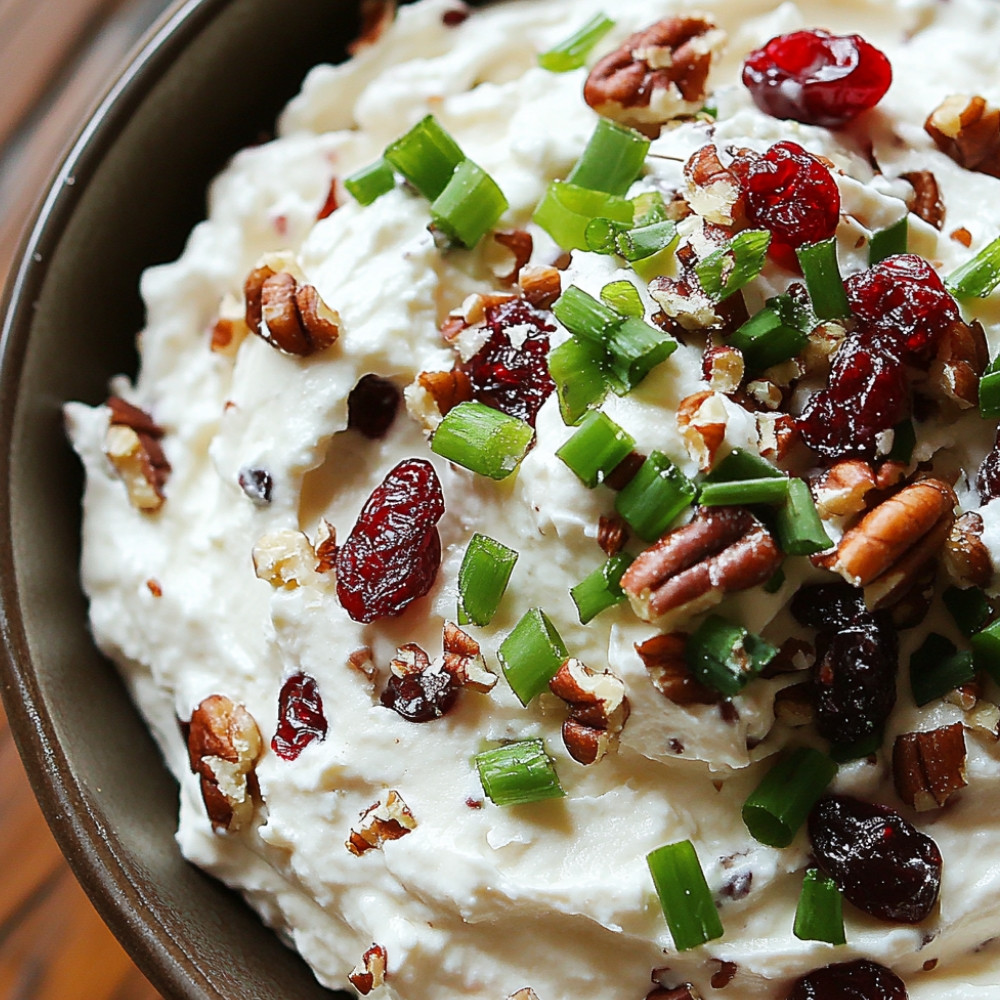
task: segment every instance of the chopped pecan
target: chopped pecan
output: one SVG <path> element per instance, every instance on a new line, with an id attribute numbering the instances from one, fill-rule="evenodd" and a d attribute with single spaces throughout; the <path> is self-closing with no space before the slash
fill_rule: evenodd
<path id="1" fill-rule="evenodd" d="M 353 855 L 360 856 L 370 850 L 381 849 L 386 842 L 397 840 L 410 833 L 417 825 L 415 819 L 398 792 L 390 790 L 382 794 L 379 800 L 362 813 L 357 826 L 352 828 L 346 846 Z"/>
<path id="2" fill-rule="evenodd" d="M 745 388 L 747 396 L 766 411 L 777 411 L 782 406 L 784 399 L 784 394 L 782 390 L 775 382 L 770 379 L 759 378 L 749 381 Z"/>
<path id="3" fill-rule="evenodd" d="M 681 400 L 677 407 L 676 420 L 687 451 L 703 473 L 712 467 L 717 452 L 725 437 L 728 415 L 723 396 L 711 391 L 700 391 Z"/>
<path id="4" fill-rule="evenodd" d="M 584 88 L 584 100 L 599 114 L 634 127 L 655 138 L 664 124 L 673 118 L 698 111 L 704 103 L 708 76 L 713 56 L 722 46 L 724 35 L 707 18 L 695 16 L 677 16 L 664 19 L 629 37 L 620 48 L 601 59 L 590 72 Z"/>
<path id="5" fill-rule="evenodd" d="M 234 356 L 242 343 L 250 332 L 243 317 L 231 317 L 223 315 L 218 318 L 213 326 L 211 334 L 210 347 L 213 352 L 227 356 Z"/>
<path id="6" fill-rule="evenodd" d="M 686 198 L 689 205 L 697 214 L 711 222 L 729 227 L 744 217 L 744 201 L 742 185 L 732 170 L 723 165 L 714 144 L 709 143 L 695 152 L 685 164 L 683 172 L 686 184 Z"/>
<path id="7" fill-rule="evenodd" d="M 897 736 L 893 750 L 893 769 L 895 785 L 900 798 L 907 804 L 919 811 L 925 811 L 943 806 L 948 799 L 967 784 L 965 772 L 966 750 L 963 724 L 956 724 L 925 732 L 911 732 Z"/>
<path id="8" fill-rule="evenodd" d="M 984 329 L 978 321 L 971 324 L 957 321 L 949 326 L 940 339 L 935 357 L 929 369 L 929 378 L 932 386 L 961 409 L 969 409 L 978 405 L 980 379 L 989 361 L 989 352 Z"/>
<path id="9" fill-rule="evenodd" d="M 765 413 L 757 413 L 756 418 L 759 451 L 762 457 L 779 462 L 786 458 L 800 437 L 798 427 L 794 418 L 787 414 Z"/>
<path id="10" fill-rule="evenodd" d="M 988 735 L 993 742 L 1000 740 L 1000 707 L 990 701 L 980 700 L 971 710 L 967 710 L 966 723 L 973 732 L 984 733 Z"/>
<path id="11" fill-rule="evenodd" d="M 601 515 L 599 521 L 597 540 L 600 547 L 609 558 L 621 552 L 628 539 L 628 533 L 625 521 L 618 515 Z"/>
<path id="12" fill-rule="evenodd" d="M 713 704 L 721 700 L 721 695 L 698 681 L 690 670 L 684 655 L 688 635 L 684 633 L 662 633 L 635 645 L 635 649 L 649 674 L 654 687 L 669 700 L 678 705 Z"/>
<path id="13" fill-rule="evenodd" d="M 523 987 L 508 997 L 507 1000 L 539 1000 L 537 994 L 529 987 Z"/>
<path id="14" fill-rule="evenodd" d="M 316 582 L 317 564 L 316 551 L 304 533 L 291 529 L 282 529 L 260 537 L 254 546 L 252 556 L 256 576 L 278 589 L 292 590 Z"/>
<path id="15" fill-rule="evenodd" d="M 985 588 L 991 584 L 994 573 L 994 569 L 990 552 L 982 539 L 984 523 L 980 513 L 969 511 L 959 516 L 952 527 L 945 544 L 945 565 L 952 579 L 961 586 L 974 586 Z"/>
<path id="16" fill-rule="evenodd" d="M 444 625 L 443 638 L 443 667 L 453 678 L 456 684 L 462 687 L 468 687 L 481 693 L 491 692 L 499 677 L 487 668 L 479 643 L 456 625 L 446 621 Z"/>
<path id="17" fill-rule="evenodd" d="M 117 397 L 111 397 L 105 402 L 110 411 L 109 423 L 104 442 L 104 451 L 125 485 L 130 503 L 139 510 L 153 512 L 158 511 L 166 499 L 163 489 L 171 469 L 159 442 L 164 432 L 145 411 Z"/>
<path id="18" fill-rule="evenodd" d="M 771 534 L 747 509 L 736 507 L 699 508 L 690 523 L 669 532 L 636 559 L 622 578 L 621 585 L 637 615 L 645 621 L 665 620 L 669 624 L 677 623 L 715 605 L 727 594 L 761 584 L 771 577 L 780 564 L 782 556 Z"/>
<path id="19" fill-rule="evenodd" d="M 959 243 L 967 248 L 971 248 L 973 240 L 971 232 L 963 226 L 950 233 L 950 238 Z"/>
<path id="20" fill-rule="evenodd" d="M 372 648 L 366 645 L 352 651 L 349 655 L 347 660 L 348 666 L 358 671 L 369 681 L 374 681 L 377 674 L 377 668 L 374 661 L 374 654 Z"/>
<path id="21" fill-rule="evenodd" d="M 191 771 L 200 777 L 201 794 L 209 818 L 216 832 L 236 832 L 250 821 L 254 813 L 255 766 L 264 748 L 257 724 L 245 707 L 220 693 L 204 699 L 193 712 L 188 727 L 187 743 Z"/>
<path id="22" fill-rule="evenodd" d="M 300 285 L 295 276 L 287 271 L 274 272 L 267 264 L 253 270 L 244 283 L 245 321 L 248 328 L 276 348 L 288 354 L 304 357 L 326 349 L 337 340 L 340 330 L 340 317 L 323 302 L 314 286 L 306 284 Z"/>
<path id="23" fill-rule="evenodd" d="M 561 273 L 557 268 L 544 266 L 527 266 L 522 268 L 518 277 L 518 284 L 526 300 L 534 307 L 540 309 L 549 309 L 559 297 L 561 293 Z"/>
<path id="24" fill-rule="evenodd" d="M 722 345 L 709 347 L 703 358 L 703 377 L 711 391 L 726 395 L 733 393 L 738 389 L 745 375 L 745 362 L 741 351 L 734 347 Z"/>
<path id="25" fill-rule="evenodd" d="M 387 953 L 385 948 L 375 943 L 363 954 L 361 961 L 347 977 L 354 988 L 362 995 L 367 996 L 374 989 L 384 986 L 387 966 Z"/>
<path id="26" fill-rule="evenodd" d="M 925 130 L 939 148 L 962 167 L 1000 178 L 1000 110 L 990 107 L 982 96 L 954 95 L 949 97 L 930 114 L 925 123 Z"/>
<path id="27" fill-rule="evenodd" d="M 905 173 L 900 176 L 913 187 L 913 198 L 908 201 L 909 210 L 939 231 L 943 228 L 946 212 L 938 183 L 932 172 L 924 170 Z"/>
<path id="28" fill-rule="evenodd" d="M 375 44 L 393 22 L 396 14 L 396 5 L 395 0 L 362 0 L 360 7 L 361 27 L 359 35 L 347 45 L 347 52 L 353 56 Z"/>
<path id="29" fill-rule="evenodd" d="M 397 649 L 395 656 L 390 662 L 390 671 L 396 676 L 401 678 L 425 672 L 431 665 L 430 656 L 418 645 L 414 643 L 407 643 Z"/>
<path id="30" fill-rule="evenodd" d="M 875 473 L 870 464 L 858 459 L 840 460 L 820 474 L 809 484 L 820 516 L 825 519 L 856 514 L 865 509 L 865 497 L 877 487 Z"/>
<path id="31" fill-rule="evenodd" d="M 704 292 L 696 276 L 685 271 L 679 277 L 661 276 L 654 278 L 649 287 L 650 294 L 661 308 L 665 317 L 676 322 L 684 331 L 702 331 L 721 327 L 723 319 L 714 300 Z"/>
<path id="32" fill-rule="evenodd" d="M 417 381 L 420 387 L 429 394 L 442 418 L 459 403 L 470 401 L 473 397 L 473 388 L 468 375 L 457 369 L 444 372 L 424 372 L 419 374 Z"/>
<path id="33" fill-rule="evenodd" d="M 551 692 L 568 704 L 570 713 L 562 728 L 563 740 L 570 755 L 581 764 L 592 764 L 602 759 L 613 745 L 625 724 L 629 713 L 629 705 L 623 681 L 609 671 L 599 672 L 593 671 L 578 660 L 571 658 L 565 661 L 549 683 Z"/>
<path id="34" fill-rule="evenodd" d="M 510 272 L 499 276 L 500 280 L 507 284 L 512 284 L 518 281 L 521 271 L 530 260 L 533 249 L 533 239 L 530 233 L 524 230 L 494 232 L 493 237 L 495 242 L 509 250 L 514 255 L 513 265 Z"/>
<path id="35" fill-rule="evenodd" d="M 316 559 L 315 571 L 322 574 L 330 572 L 334 569 L 337 551 L 337 537 L 335 527 L 324 518 L 320 521 L 314 546 L 314 551 Z"/>

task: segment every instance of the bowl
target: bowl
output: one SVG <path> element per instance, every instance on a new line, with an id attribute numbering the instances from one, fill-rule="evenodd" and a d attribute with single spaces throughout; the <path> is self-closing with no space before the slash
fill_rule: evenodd
<path id="1" fill-rule="evenodd" d="M 144 267 L 177 257 L 191 228 L 204 216 L 207 184 L 235 151 L 265 136 L 313 63 L 343 59 L 346 44 L 358 31 L 360 2 L 334 0 L 190 0 L 170 8 L 141 46 L 78 137 L 46 195 L 4 296 L 0 373 L 0 620 L 3 642 L 0 678 L 12 732 L 45 815 L 64 854 L 100 912 L 148 978 L 166 997 L 196 1000 L 280 997 L 284 1000 L 318 1000 L 336 995 L 320 987 L 304 963 L 258 920 L 240 898 L 184 861 L 174 841 L 178 789 L 114 669 L 96 650 L 88 630 L 86 604 L 78 582 L 81 472 L 64 436 L 60 408 L 65 400 L 103 401 L 111 374 L 136 369 L 135 335 L 144 320 L 138 280 Z"/>

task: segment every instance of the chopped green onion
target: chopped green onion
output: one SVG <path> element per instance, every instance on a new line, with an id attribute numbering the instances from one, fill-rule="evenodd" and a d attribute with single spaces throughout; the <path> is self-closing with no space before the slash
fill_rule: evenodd
<path id="1" fill-rule="evenodd" d="M 378 161 L 364 168 L 345 178 L 344 186 L 360 205 L 367 206 L 374 202 L 377 198 L 393 189 L 395 185 L 395 178 L 392 167 L 386 159 L 380 157 Z"/>
<path id="2" fill-rule="evenodd" d="M 831 548 L 833 543 L 827 534 L 817 510 L 807 483 L 803 479 L 791 478 L 788 485 L 788 496 L 784 505 L 778 508 L 776 516 L 776 528 L 779 545 L 786 554 L 798 556 L 813 555 Z"/>
<path id="3" fill-rule="evenodd" d="M 526 454 L 534 435 L 533 429 L 524 421 L 478 402 L 463 402 L 449 411 L 437 428 L 431 441 L 431 450 L 442 457 L 472 471 L 496 480 L 505 479 L 516 470 Z"/>
<path id="4" fill-rule="evenodd" d="M 636 130 L 601 117 L 583 153 L 566 180 L 570 184 L 612 195 L 623 196 L 641 171 L 650 145 L 650 140 Z"/>
<path id="5" fill-rule="evenodd" d="M 634 284 L 627 280 L 618 280 L 605 285 L 601 291 L 601 298 L 602 302 L 623 317 L 643 318 L 645 314 L 645 308 L 638 290 Z"/>
<path id="6" fill-rule="evenodd" d="M 665 200 L 660 192 L 655 190 L 641 193 L 631 199 L 634 209 L 634 228 L 643 228 L 661 222 L 667 221 L 669 217 Z"/>
<path id="7" fill-rule="evenodd" d="M 801 247 L 796 251 L 815 314 L 820 320 L 842 318 L 850 315 L 850 308 L 840 271 L 837 256 L 837 242 L 835 236 L 826 240 Z"/>
<path id="8" fill-rule="evenodd" d="M 384 158 L 418 190 L 427 200 L 434 201 L 447 187 L 456 169 L 465 158 L 461 149 L 447 131 L 443 129 L 432 115 L 428 115 L 408 132 L 385 148 Z"/>
<path id="9" fill-rule="evenodd" d="M 474 533 L 468 545 L 458 575 L 458 622 L 463 625 L 471 623 L 481 627 L 490 624 L 498 608 L 518 558 L 518 552 L 483 534 Z"/>
<path id="10" fill-rule="evenodd" d="M 633 220 L 633 205 L 627 199 L 556 180 L 548 185 L 546 193 L 534 213 L 533 221 L 546 231 L 563 250 L 587 250 L 586 230 L 591 221 L 598 218 L 631 225 Z"/>
<path id="11" fill-rule="evenodd" d="M 946 589 L 942 595 L 943 602 L 963 635 L 970 637 L 987 625 L 992 615 L 992 609 L 984 591 L 976 587 L 963 589 L 953 586 Z"/>
<path id="12" fill-rule="evenodd" d="M 638 385 L 652 369 L 667 359 L 678 348 L 678 342 L 668 334 L 639 318 L 626 317 L 611 331 L 608 341 L 608 363 L 611 374 L 619 384 L 612 382 L 611 387 L 617 394 L 624 395 Z"/>
<path id="13" fill-rule="evenodd" d="M 728 696 L 735 696 L 778 654 L 776 648 L 745 628 L 716 615 L 709 615 L 687 640 L 684 652 L 686 662 L 699 681 Z"/>
<path id="14" fill-rule="evenodd" d="M 647 458 L 634 477 L 617 496 L 615 508 L 640 538 L 646 541 L 654 541 L 666 530 L 679 514 L 694 502 L 697 490 L 693 483 L 682 474 L 664 454 L 654 450 Z"/>
<path id="15" fill-rule="evenodd" d="M 952 642 L 940 634 L 930 633 L 921 645 L 910 657 L 910 684 L 915 704 L 921 707 L 972 681 L 975 677 L 976 667 L 972 651 L 958 651 Z"/>
<path id="16" fill-rule="evenodd" d="M 976 669 L 985 669 L 994 680 L 1000 683 L 1000 618 L 972 636 L 971 641 Z"/>
<path id="17" fill-rule="evenodd" d="M 626 224 L 603 218 L 595 218 L 587 224 L 584 234 L 588 251 L 608 256 L 618 253 L 616 238 L 630 227 Z"/>
<path id="18" fill-rule="evenodd" d="M 551 351 L 548 357 L 549 371 L 555 385 L 562 418 L 567 425 L 573 425 L 579 422 L 590 408 L 597 406 L 604 400 L 608 389 L 608 381 L 605 369 L 606 353 L 602 344 L 575 338 L 571 338 Z"/>
<path id="19" fill-rule="evenodd" d="M 1000 237 L 997 237 L 970 260 L 950 275 L 945 282 L 946 288 L 959 300 L 977 297 L 985 297 L 992 293 L 1000 283 Z"/>
<path id="20" fill-rule="evenodd" d="M 908 217 L 905 216 L 885 229 L 875 232 L 872 236 L 869 247 L 869 258 L 868 262 L 870 267 L 892 256 L 903 254 L 907 252 L 908 238 Z"/>
<path id="21" fill-rule="evenodd" d="M 881 747 L 883 740 L 883 730 L 879 729 L 850 743 L 831 744 L 829 751 L 830 758 L 839 765 L 875 755 Z"/>
<path id="22" fill-rule="evenodd" d="M 786 581 L 786 575 L 783 569 L 779 568 L 767 582 L 763 586 L 764 591 L 769 594 L 777 594 L 782 588 Z"/>
<path id="23" fill-rule="evenodd" d="M 554 304 L 552 310 L 556 318 L 575 337 L 599 344 L 606 345 L 614 329 L 622 323 L 622 316 L 575 285 L 567 287 Z"/>
<path id="24" fill-rule="evenodd" d="M 789 846 L 811 810 L 837 772 L 837 765 L 828 757 L 814 748 L 800 747 L 785 757 L 771 769 L 743 805 L 742 815 L 745 825 L 754 838 L 767 846 L 782 848 Z"/>
<path id="25" fill-rule="evenodd" d="M 646 860 L 671 936 L 678 951 L 687 951 L 723 935 L 722 924 L 695 850 L 690 840 L 683 840 L 675 844 L 667 844 L 646 855 Z"/>
<path id="26" fill-rule="evenodd" d="M 560 784 L 553 761 L 546 752 L 542 739 L 529 739 L 482 752 L 476 755 L 475 762 L 484 792 L 496 806 L 520 805 L 552 798 L 564 797 L 565 793 Z"/>
<path id="27" fill-rule="evenodd" d="M 980 380 L 979 385 L 979 407 L 980 415 L 985 419 L 995 420 L 1000 417 L 1000 354 L 989 365 Z"/>
<path id="28" fill-rule="evenodd" d="M 465 159 L 459 164 L 447 186 L 431 204 L 431 215 L 434 226 L 451 239 L 469 248 L 474 247 L 487 232 L 494 227 L 508 206 L 507 199 L 492 177 L 471 160 Z"/>
<path id="29" fill-rule="evenodd" d="M 511 688 L 525 707 L 532 699 L 547 688 L 549 682 L 567 658 L 568 652 L 559 634 L 544 612 L 536 608 L 527 612 L 500 645 L 497 654 L 504 674 Z"/>
<path id="30" fill-rule="evenodd" d="M 761 478 L 710 483 L 703 484 L 699 494 L 699 503 L 704 506 L 717 506 L 782 503 L 788 498 L 789 481 L 787 477 L 774 478 Z"/>
<path id="31" fill-rule="evenodd" d="M 696 266 L 695 270 L 703 289 L 707 295 L 716 301 L 724 300 L 748 284 L 759 275 L 765 261 L 771 235 L 767 230 L 747 230 L 738 234 L 723 247 L 713 252 Z"/>
<path id="32" fill-rule="evenodd" d="M 628 229 L 619 233 L 616 238 L 616 248 L 618 253 L 633 264 L 673 247 L 678 239 L 677 227 L 671 220 L 652 223 L 646 226 Z"/>
<path id="33" fill-rule="evenodd" d="M 727 344 L 740 350 L 743 355 L 747 376 L 754 376 L 776 364 L 797 356 L 809 343 L 809 333 L 791 324 L 783 314 L 782 303 L 772 298 L 763 308 L 748 320 L 731 335 Z"/>
<path id="34" fill-rule="evenodd" d="M 761 457 L 743 449 L 734 449 L 706 476 L 705 483 L 717 483 L 756 479 L 783 479 L 787 478 L 783 472 Z"/>
<path id="35" fill-rule="evenodd" d="M 625 596 L 620 586 L 621 578 L 633 561 L 634 557 L 627 553 L 621 552 L 613 556 L 603 565 L 599 567 L 582 581 L 570 590 L 571 597 L 577 607 L 581 624 L 586 624 L 603 611 L 625 600 Z"/>
<path id="36" fill-rule="evenodd" d="M 594 47 L 614 26 L 615 22 L 603 14 L 597 14 L 571 36 L 538 57 L 539 65 L 550 72 L 563 73 L 582 67 L 587 57 Z"/>
<path id="37" fill-rule="evenodd" d="M 592 411 L 584 420 L 576 432 L 555 453 L 577 476 L 589 489 L 599 485 L 634 448 L 635 439 L 601 411 Z"/>
<path id="38" fill-rule="evenodd" d="M 817 869 L 813 868 L 806 871 L 794 919 L 793 934 L 801 940 L 826 942 L 832 945 L 842 945 L 846 943 L 842 907 L 842 895 L 834 880 L 821 874 Z"/>
<path id="39" fill-rule="evenodd" d="M 908 464 L 912 458 L 913 451 L 916 445 L 916 432 L 913 420 L 907 419 L 895 426 L 892 447 L 888 454 L 887 459 Z"/>

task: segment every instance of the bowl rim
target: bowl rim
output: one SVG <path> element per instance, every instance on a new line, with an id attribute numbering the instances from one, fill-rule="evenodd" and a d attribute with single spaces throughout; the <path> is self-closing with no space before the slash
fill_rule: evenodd
<path id="1" fill-rule="evenodd" d="M 139 41 L 84 121 L 47 184 L 25 228 L 0 301 L 0 627 L 0 690 L 11 733 L 41 810 L 61 851 L 100 915 L 153 985 L 164 995 L 199 1000 L 225 1000 L 194 953 L 149 906 L 140 905 L 146 894 L 124 865 L 112 836 L 92 810 L 57 738 L 49 708 L 32 671 L 21 666 L 31 662 L 15 574 L 10 487 L 11 444 L 20 394 L 20 382 L 35 305 L 47 276 L 49 262 L 80 201 L 87 184 L 136 111 L 186 47 L 236 0 L 173 0 Z"/>

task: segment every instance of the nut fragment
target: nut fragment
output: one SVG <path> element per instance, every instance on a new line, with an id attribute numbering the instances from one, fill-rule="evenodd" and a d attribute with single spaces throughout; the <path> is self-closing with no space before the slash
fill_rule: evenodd
<path id="1" fill-rule="evenodd" d="M 417 824 L 412 814 L 399 794 L 393 789 L 382 794 L 379 800 L 362 813 L 358 824 L 352 828 L 346 846 L 353 855 L 360 856 L 370 850 L 381 849 L 386 842 L 398 840 L 416 828 Z"/>
<path id="2" fill-rule="evenodd" d="M 156 512 L 165 502 L 164 486 L 171 469 L 159 442 L 164 432 L 145 411 L 117 397 L 111 397 L 105 402 L 110 411 L 109 425 L 105 437 L 103 450 L 125 485 L 129 500 L 133 507 L 146 512 Z"/>
<path id="3" fill-rule="evenodd" d="M 512 269 L 508 273 L 499 276 L 501 281 L 507 284 L 512 284 L 518 281 L 521 271 L 531 258 L 533 247 L 533 239 L 530 233 L 524 230 L 494 232 L 493 237 L 495 242 L 509 250 L 514 256 Z"/>
<path id="4" fill-rule="evenodd" d="M 371 991 L 384 985 L 387 965 L 387 954 L 385 948 L 380 945 L 374 943 L 363 955 L 361 961 L 348 976 L 349 981 L 360 994 L 367 996 Z"/>
<path id="5" fill-rule="evenodd" d="M 658 303 L 666 317 L 680 325 L 684 331 L 701 331 L 721 327 L 723 318 L 717 310 L 715 302 L 702 288 L 696 276 L 685 272 L 679 277 L 658 276 L 649 285 L 650 296 Z"/>
<path id="6" fill-rule="evenodd" d="M 977 407 L 979 400 L 979 381 L 989 361 L 989 352 L 984 329 L 978 321 L 971 324 L 957 321 L 949 326 L 940 339 L 935 357 L 929 369 L 930 384 L 942 395 L 963 410 Z"/>
<path id="7" fill-rule="evenodd" d="M 481 693 L 490 693 L 499 678 L 487 668 L 479 643 L 456 625 L 446 621 L 444 625 L 443 642 L 443 667 L 453 678 L 459 686 L 468 687 Z"/>
<path id="8" fill-rule="evenodd" d="M 1000 178 L 1000 110 L 990 107 L 982 96 L 952 95 L 934 110 L 925 122 L 925 130 L 941 150 L 964 168 Z"/>
<path id="9" fill-rule="evenodd" d="M 655 138 L 663 124 L 673 118 L 698 111 L 704 103 L 707 79 L 713 56 L 722 46 L 725 36 L 707 18 L 695 16 L 666 18 L 629 37 L 620 48 L 601 59 L 590 72 L 584 88 L 584 100 L 599 114 L 634 127 Z"/>
<path id="10" fill-rule="evenodd" d="M 635 645 L 636 651 L 643 663 L 655 688 L 667 699 L 678 705 L 713 704 L 721 700 L 721 695 L 696 679 L 689 667 L 684 655 L 688 635 L 684 633 L 663 633 Z"/>
<path id="11" fill-rule="evenodd" d="M 473 400 L 473 389 L 469 376 L 460 370 L 455 369 L 445 372 L 423 372 L 418 375 L 417 384 L 429 394 L 441 416 L 444 416 L 459 403 Z"/>
<path id="12" fill-rule="evenodd" d="M 723 396 L 711 391 L 700 391 L 681 400 L 677 408 L 676 421 L 688 453 L 703 472 L 711 468 L 718 450 L 725 437 L 728 415 Z"/>
<path id="13" fill-rule="evenodd" d="M 188 752 L 191 771 L 200 777 L 201 794 L 211 823 L 216 832 L 236 832 L 250 821 L 254 811 L 255 765 L 262 752 L 263 745 L 257 724 L 245 707 L 220 694 L 205 698 L 192 714 L 188 729 Z"/>
<path id="14" fill-rule="evenodd" d="M 690 523 L 667 533 L 656 543 L 638 556 L 622 578 L 621 585 L 637 615 L 646 622 L 661 619 L 669 627 L 715 605 L 727 594 L 764 583 L 778 569 L 782 556 L 771 534 L 747 509 L 736 507 L 699 508 Z"/>
<path id="15" fill-rule="evenodd" d="M 893 773 L 897 791 L 904 802 L 920 812 L 940 807 L 956 792 L 967 785 L 965 770 L 966 752 L 963 723 L 956 723 L 932 731 L 901 734 L 895 740 L 893 751 Z"/>
<path id="16" fill-rule="evenodd" d="M 742 186 L 733 171 L 722 164 L 715 145 L 710 143 L 697 150 L 686 163 L 683 171 L 686 184 L 685 194 L 689 205 L 699 216 L 719 225 L 730 226 L 742 219 L 744 212 L 744 200 Z"/>
<path id="17" fill-rule="evenodd" d="M 315 583 L 317 579 L 317 552 L 304 533 L 291 529 L 283 529 L 260 536 L 253 549 L 252 556 L 256 576 L 278 589 L 292 590 Z"/>
<path id="18" fill-rule="evenodd" d="M 943 228 L 946 212 L 938 183 L 933 173 L 929 171 L 914 171 L 900 175 L 912 186 L 914 193 L 913 198 L 908 201 L 909 210 L 939 231 Z"/>
<path id="19" fill-rule="evenodd" d="M 320 521 L 314 546 L 316 560 L 315 571 L 319 573 L 328 573 L 334 569 L 337 551 L 337 537 L 335 527 L 324 518 Z"/>
<path id="20" fill-rule="evenodd" d="M 525 987 L 518 990 L 507 998 L 507 1000 L 539 1000 L 537 994 L 529 987 Z"/>
<path id="21" fill-rule="evenodd" d="M 745 375 L 745 362 L 742 352 L 733 346 L 718 345 L 708 349 L 703 359 L 703 378 L 708 384 L 710 390 L 714 392 L 729 395 L 738 389 Z"/>
<path id="22" fill-rule="evenodd" d="M 559 297 L 561 293 L 561 273 L 556 267 L 528 266 L 522 268 L 518 277 L 518 282 L 525 299 L 534 307 L 540 309 L 549 309 Z"/>
<path id="23" fill-rule="evenodd" d="M 597 540 L 600 547 L 609 558 L 621 552 L 628 539 L 628 533 L 625 521 L 618 515 L 600 515 L 599 522 Z"/>
<path id="24" fill-rule="evenodd" d="M 421 673 L 430 668 L 430 657 L 420 646 L 414 643 L 407 643 L 397 649 L 395 656 L 390 662 L 390 671 L 396 676 L 401 678 Z"/>
<path id="25" fill-rule="evenodd" d="M 952 579 L 961 586 L 974 586 L 985 588 L 991 584 L 994 572 L 991 554 L 982 539 L 984 523 L 980 514 L 972 510 L 963 514 L 955 521 L 945 544 L 945 565 Z"/>
<path id="26" fill-rule="evenodd" d="M 269 265 L 264 265 L 251 272 L 244 283 L 245 321 L 248 328 L 279 350 L 297 356 L 304 357 L 326 349 L 337 340 L 340 330 L 340 317 L 323 302 L 314 286 L 299 283 L 295 276 L 287 271 L 275 272 Z"/>
<path id="27" fill-rule="evenodd" d="M 593 671 L 575 658 L 568 658 L 549 682 L 551 692 L 568 704 L 570 713 L 562 728 L 563 740 L 570 755 L 581 764 L 594 764 L 605 756 L 622 730 L 629 713 L 629 705 L 623 681 L 609 671 L 599 672 Z"/>
<path id="28" fill-rule="evenodd" d="M 865 497 L 876 488 L 876 479 L 874 471 L 869 463 L 856 459 L 839 461 L 821 473 L 810 485 L 817 509 L 821 517 L 825 519 L 856 514 L 865 509 Z"/>

